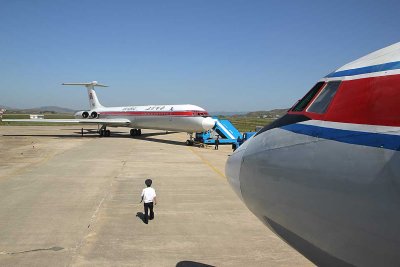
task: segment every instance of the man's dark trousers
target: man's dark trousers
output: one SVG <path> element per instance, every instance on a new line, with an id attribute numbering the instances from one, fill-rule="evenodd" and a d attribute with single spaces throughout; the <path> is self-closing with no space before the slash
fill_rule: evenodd
<path id="1" fill-rule="evenodd" d="M 148 202 L 150 203 L 144 203 L 144 210 L 145 212 L 144 217 L 144 221 L 147 225 L 148 222 L 148 219 L 152 220 L 153 218 L 154 220 L 153 204 L 153 202 Z M 148 212 L 150 208 L 150 216 L 149 218 Z"/>

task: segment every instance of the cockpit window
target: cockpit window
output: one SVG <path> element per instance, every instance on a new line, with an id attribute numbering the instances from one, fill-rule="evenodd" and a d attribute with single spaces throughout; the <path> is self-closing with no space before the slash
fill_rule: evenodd
<path id="1" fill-rule="evenodd" d="M 321 114 L 325 113 L 339 86 L 341 82 L 339 81 L 331 81 L 333 82 L 328 82 L 324 89 L 322 91 L 308 109 L 307 111 Z"/>
<path id="2" fill-rule="evenodd" d="M 298 112 L 303 111 L 314 97 L 318 92 L 320 89 L 324 84 L 324 82 L 318 82 L 300 101 L 293 107 L 291 111 Z"/>

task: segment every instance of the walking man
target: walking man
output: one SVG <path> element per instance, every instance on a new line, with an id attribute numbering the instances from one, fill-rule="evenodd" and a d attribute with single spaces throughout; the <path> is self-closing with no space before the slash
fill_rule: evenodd
<path id="1" fill-rule="evenodd" d="M 150 220 L 154 219 L 153 202 L 155 206 L 157 203 L 156 198 L 156 194 L 155 190 L 151 187 L 152 183 L 152 179 L 146 179 L 145 183 L 147 187 L 148 188 L 144 188 L 141 195 L 141 199 L 140 203 L 144 201 L 144 220 L 145 224 L 149 224 L 148 223 L 149 218 Z M 149 214 L 149 209 L 150 211 L 150 217 Z"/>

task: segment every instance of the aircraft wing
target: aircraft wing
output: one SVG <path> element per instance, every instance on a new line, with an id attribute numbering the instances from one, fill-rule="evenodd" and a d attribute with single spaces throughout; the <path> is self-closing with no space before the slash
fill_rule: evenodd
<path id="1" fill-rule="evenodd" d="M 114 125 L 127 125 L 131 123 L 131 121 L 127 119 L 4 119 L 1 121 L 6 122 L 23 122 L 44 123 L 42 122 L 49 123 L 74 123 L 93 124 Z"/>

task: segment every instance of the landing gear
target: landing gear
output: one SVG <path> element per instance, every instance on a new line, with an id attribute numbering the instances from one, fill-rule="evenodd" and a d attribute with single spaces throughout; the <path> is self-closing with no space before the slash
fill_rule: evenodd
<path id="1" fill-rule="evenodd" d="M 130 135 L 133 136 L 140 136 L 141 134 L 141 129 L 131 129 L 130 131 Z"/>
<path id="2" fill-rule="evenodd" d="M 187 146 L 193 146 L 194 145 L 194 141 L 192 140 L 187 140 L 186 143 Z"/>
<path id="3" fill-rule="evenodd" d="M 189 138 L 186 142 L 186 145 L 189 146 L 193 146 L 194 145 L 193 134 L 191 133 L 189 133 Z"/>
<path id="4" fill-rule="evenodd" d="M 111 133 L 109 129 L 108 131 L 105 126 L 102 126 L 99 130 L 99 136 L 102 137 L 109 137 Z"/>

